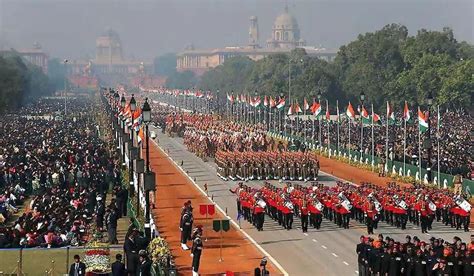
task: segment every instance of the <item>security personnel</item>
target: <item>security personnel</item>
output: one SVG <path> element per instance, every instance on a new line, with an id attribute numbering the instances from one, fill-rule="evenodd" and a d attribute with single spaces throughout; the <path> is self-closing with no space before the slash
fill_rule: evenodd
<path id="1" fill-rule="evenodd" d="M 356 252 L 358 256 L 358 267 L 359 275 L 362 276 L 368 276 L 366 273 L 366 264 L 365 262 L 367 258 L 366 255 L 366 248 L 365 237 L 363 236 L 360 237 L 360 242 L 356 247 Z"/>
<path id="2" fill-rule="evenodd" d="M 186 243 L 188 239 L 190 239 L 192 230 L 193 220 L 192 207 L 188 206 L 185 210 L 181 219 L 180 229 L 181 231 L 181 246 L 183 250 L 189 250 L 189 248 Z"/>
<path id="3" fill-rule="evenodd" d="M 202 252 L 203 248 L 202 237 L 201 239 L 202 233 L 202 226 L 198 226 L 195 230 L 194 232 L 193 239 L 193 243 L 191 251 L 191 256 L 193 257 L 192 264 L 192 275 L 194 276 L 198 276 L 199 274 L 198 272 L 200 263 L 200 259 Z"/>

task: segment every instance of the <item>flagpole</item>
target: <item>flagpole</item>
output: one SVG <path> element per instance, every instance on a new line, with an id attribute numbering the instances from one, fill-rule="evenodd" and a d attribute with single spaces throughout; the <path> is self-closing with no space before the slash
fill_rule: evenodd
<path id="1" fill-rule="evenodd" d="M 374 111 L 373 104 L 371 105 L 372 113 L 372 121 L 371 132 L 372 146 L 371 150 L 372 158 L 371 163 L 373 169 L 374 163 L 374 151 L 375 147 L 374 142 Z M 388 117 L 387 120 L 388 122 Z"/>
<path id="2" fill-rule="evenodd" d="M 304 99 L 303 106 L 303 120 L 304 122 L 304 118 L 306 117 L 306 99 Z M 306 124 L 307 123 L 303 122 L 304 125 L 303 130 L 303 138 L 305 142 L 306 140 Z"/>
<path id="3" fill-rule="evenodd" d="M 363 163 L 363 157 L 362 155 L 364 150 L 363 149 L 363 126 L 363 114 L 364 106 L 362 103 L 361 108 L 360 116 L 361 124 L 361 129 L 360 146 L 360 163 Z"/>
<path id="4" fill-rule="evenodd" d="M 336 101 L 337 113 L 337 154 L 339 157 L 340 153 L 340 139 L 339 130 L 340 132 L 339 127 L 339 115 L 338 100 Z"/>
<path id="5" fill-rule="evenodd" d="M 437 109 L 437 115 L 438 113 L 437 122 L 437 136 L 436 134 L 437 140 L 437 176 L 438 188 L 441 188 L 440 173 L 440 118 L 441 120 L 440 113 L 440 108 L 438 104 Z"/>
<path id="6" fill-rule="evenodd" d="M 389 131 L 389 107 L 389 103 L 387 100 L 387 110 L 386 127 L 385 152 L 385 158 L 386 168 L 383 168 L 386 173 L 387 171 L 387 175 L 389 171 L 389 150 L 389 141 L 388 137 Z"/>
<path id="7" fill-rule="evenodd" d="M 403 151 L 403 176 L 406 176 L 406 139 L 407 127 L 406 122 L 407 124 L 407 118 L 404 118 L 404 134 Z"/>
<path id="8" fill-rule="evenodd" d="M 349 131 L 348 139 L 348 143 L 347 148 L 348 146 L 349 163 L 351 163 L 351 123 L 350 119 L 351 120 L 349 116 L 348 117 L 348 133 Z"/>
<path id="9" fill-rule="evenodd" d="M 322 149 L 322 139 L 321 122 L 321 113 L 323 112 L 320 112 L 319 116 L 318 114 L 318 125 L 319 123 L 318 130 L 318 134 L 319 136 L 318 141 L 318 145 L 321 151 Z"/>
<path id="10" fill-rule="evenodd" d="M 326 110 L 329 115 L 329 117 L 325 119 L 327 119 L 327 134 L 328 138 L 327 136 L 328 141 L 327 142 L 328 154 L 329 158 L 331 157 L 330 150 L 330 134 L 329 130 L 330 126 L 329 127 L 330 121 L 330 115 L 328 107 L 328 101 L 326 98 L 327 107 L 326 105 Z"/>
<path id="11" fill-rule="evenodd" d="M 422 181 L 422 175 L 421 177 L 422 171 L 422 167 L 421 160 L 422 162 L 421 153 L 421 129 L 420 122 L 418 122 L 418 137 L 419 135 L 418 143 L 418 147 L 419 169 L 419 173 L 420 183 L 424 183 Z M 420 120 L 419 118 L 418 120 Z M 419 107 L 418 108 L 419 110 Z"/>

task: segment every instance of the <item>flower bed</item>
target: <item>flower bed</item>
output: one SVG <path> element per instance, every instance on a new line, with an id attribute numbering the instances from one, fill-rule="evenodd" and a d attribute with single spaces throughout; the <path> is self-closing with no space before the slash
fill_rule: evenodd
<path id="1" fill-rule="evenodd" d="M 91 247 L 87 248 L 85 251 L 84 262 L 87 268 L 86 271 L 87 272 L 105 273 L 110 272 L 110 251 L 107 244 L 93 243 Z"/>

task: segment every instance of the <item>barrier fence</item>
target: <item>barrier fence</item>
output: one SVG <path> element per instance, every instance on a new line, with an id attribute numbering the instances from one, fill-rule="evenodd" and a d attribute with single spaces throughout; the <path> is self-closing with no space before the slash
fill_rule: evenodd
<path id="1" fill-rule="evenodd" d="M 361 165 L 367 168 L 370 167 L 376 169 L 380 163 L 381 159 L 375 155 L 373 159 L 371 154 L 367 154 L 352 150 L 347 149 L 340 146 L 338 152 L 337 145 L 330 144 L 329 147 L 324 145 L 319 149 L 321 153 L 330 157 L 347 159 L 345 161 L 353 164 L 354 165 Z M 425 168 L 421 168 L 421 174 L 419 167 L 409 163 L 405 163 L 394 160 L 388 160 L 385 166 L 385 170 L 393 176 L 397 177 L 406 181 L 419 181 L 427 183 L 427 178 L 428 172 Z M 454 175 L 438 172 L 436 170 L 432 170 L 433 183 L 444 188 L 453 187 Z M 278 139 L 289 141 L 292 140 L 299 140 L 306 145 L 307 148 L 314 150 L 318 150 L 317 142 L 307 138 L 306 140 L 299 136 L 287 135 L 283 135 L 272 132 L 269 132 L 269 135 Z M 462 183 L 464 192 L 465 190 L 470 196 L 474 189 L 474 181 L 464 178 Z"/>
<path id="2" fill-rule="evenodd" d="M 62 247 L 60 248 L 26 248 L 0 249 L 0 275 L 45 275 L 52 276 L 68 274 L 70 266 L 74 261 L 74 255 L 81 255 L 81 259 L 84 263 L 84 258 L 86 247 Z M 115 262 L 115 256 L 120 253 L 124 256 L 123 250 L 121 246 L 115 246 L 113 247 L 95 247 L 92 249 L 108 249 L 110 253 L 109 257 L 111 263 Z"/>

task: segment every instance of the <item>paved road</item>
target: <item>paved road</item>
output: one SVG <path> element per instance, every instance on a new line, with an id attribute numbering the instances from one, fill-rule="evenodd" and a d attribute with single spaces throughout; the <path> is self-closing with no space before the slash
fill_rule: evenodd
<path id="1" fill-rule="evenodd" d="M 241 220 L 241 227 L 269 253 L 277 260 L 290 275 L 357 275 L 357 261 L 355 247 L 359 240 L 360 235 L 366 234 L 366 229 L 364 225 L 351 220 L 350 229 L 340 229 L 331 222 L 324 219 L 320 230 L 308 228 L 308 233 L 302 233 L 299 220 L 295 217 L 294 229 L 287 231 L 266 216 L 264 231 L 259 232 L 251 225 L 245 221 Z M 217 177 L 215 164 L 211 162 L 204 162 L 186 149 L 181 138 L 170 138 L 157 129 L 153 129 L 157 134 L 158 144 L 179 164 L 183 163 L 182 167 L 202 189 L 207 182 L 209 194 L 219 206 L 228 211 L 228 215 L 235 220 L 237 216 L 235 195 L 230 193 L 228 189 L 237 187 L 237 181 L 224 181 Z M 457 231 L 435 222 L 432 231 L 428 234 L 423 234 L 409 222 L 407 230 L 403 231 L 382 222 L 376 232 L 388 235 L 402 242 L 407 234 L 416 235 L 421 239 L 428 240 L 431 236 L 440 237 L 449 241 L 456 235 L 465 240 L 469 240 L 469 233 Z M 329 185 L 335 185 L 336 178 L 321 171 L 319 182 Z M 262 186 L 262 181 L 249 181 L 248 186 Z M 278 185 L 283 185 L 275 181 L 273 182 Z"/>

